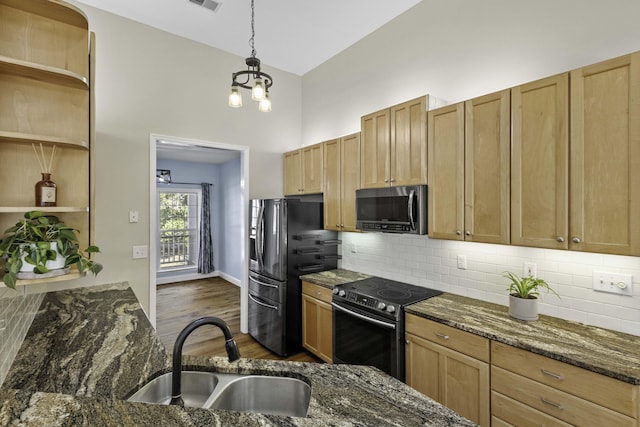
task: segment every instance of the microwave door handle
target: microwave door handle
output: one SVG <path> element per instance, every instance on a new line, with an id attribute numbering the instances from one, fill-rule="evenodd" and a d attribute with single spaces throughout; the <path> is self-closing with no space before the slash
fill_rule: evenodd
<path id="1" fill-rule="evenodd" d="M 413 216 L 413 210 L 415 194 L 415 190 L 411 190 L 409 196 L 407 209 L 408 207 L 408 214 L 410 222 L 411 229 L 414 230 L 416 229 L 415 220 Z"/>

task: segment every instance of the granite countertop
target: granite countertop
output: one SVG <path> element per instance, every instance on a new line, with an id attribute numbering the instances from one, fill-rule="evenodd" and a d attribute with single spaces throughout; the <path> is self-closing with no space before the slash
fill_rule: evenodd
<path id="1" fill-rule="evenodd" d="M 287 426 L 470 426 L 474 424 L 395 379 L 372 367 L 250 359 L 229 363 L 225 358 L 184 356 L 183 368 L 227 373 L 258 374 L 296 377 L 310 384 L 312 392 L 308 416 L 301 418 L 134 403 L 124 400 L 150 379 L 170 370 L 170 356 L 157 337 L 128 284 L 121 283 L 48 293 L 0 390 L 0 425 L 59 426 L 142 426 L 173 425 L 198 426 L 202 425 Z"/>
<path id="2" fill-rule="evenodd" d="M 509 316 L 507 307 L 462 296 L 445 293 L 439 296 L 407 306 L 404 311 L 497 341 L 539 354 L 636 385 L 640 385 L 640 337 L 544 315 L 540 315 L 539 320 L 532 322 L 517 320 Z"/>
<path id="3" fill-rule="evenodd" d="M 336 269 L 300 276 L 301 280 L 307 281 L 320 286 L 331 289 L 335 286 L 343 284 L 357 281 L 372 277 L 372 276 L 362 273 L 360 273 L 344 269 Z"/>

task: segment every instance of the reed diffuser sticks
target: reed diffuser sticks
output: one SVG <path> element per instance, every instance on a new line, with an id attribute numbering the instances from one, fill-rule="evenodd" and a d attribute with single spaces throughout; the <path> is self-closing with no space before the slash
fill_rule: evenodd
<path id="1" fill-rule="evenodd" d="M 51 174 L 52 170 L 53 161 L 55 156 L 56 149 L 56 145 L 54 144 L 51 152 L 51 156 L 47 164 L 46 158 L 43 147 L 43 145 L 41 142 L 39 145 L 41 156 L 39 155 L 34 143 L 32 143 L 32 147 L 39 165 L 42 173 L 46 173 Z M 45 169 L 45 165 L 48 167 Z"/>

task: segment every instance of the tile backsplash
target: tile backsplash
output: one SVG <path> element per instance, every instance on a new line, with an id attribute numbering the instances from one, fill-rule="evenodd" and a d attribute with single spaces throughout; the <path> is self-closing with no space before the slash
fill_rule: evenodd
<path id="1" fill-rule="evenodd" d="M 2 384 L 34 318 L 44 298 L 45 293 L 31 294 L 26 294 L 24 287 L 18 287 L 16 291 L 0 285 L 0 384 Z"/>
<path id="2" fill-rule="evenodd" d="M 343 233 L 342 238 L 342 268 L 466 296 L 508 306 L 507 279 L 502 276 L 503 271 L 510 271 L 522 276 L 525 262 L 536 262 L 538 277 L 545 279 L 561 298 L 542 292 L 539 311 L 544 314 L 640 336 L 640 257 L 621 256 L 476 243 L 430 239 L 426 236 L 400 235 L 377 233 Z M 599 292 L 592 290 L 593 270 L 630 274 L 633 276 L 633 296 L 623 296 Z M 459 256 L 466 258 L 466 269 L 460 269 L 457 262 Z"/>

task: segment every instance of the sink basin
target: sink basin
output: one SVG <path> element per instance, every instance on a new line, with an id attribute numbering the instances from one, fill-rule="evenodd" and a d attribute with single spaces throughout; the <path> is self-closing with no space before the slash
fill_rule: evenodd
<path id="1" fill-rule="evenodd" d="M 310 403 L 311 387 L 303 381 L 294 378 L 250 375 L 227 374 L 197 371 L 183 371 L 181 379 L 182 397 L 185 406 L 190 407 L 216 409 L 243 412 L 250 412 L 274 415 L 305 417 Z M 166 373 L 152 380 L 130 397 L 127 401 L 168 405 L 171 399 L 172 380 L 172 373 Z"/>
<path id="2" fill-rule="evenodd" d="M 218 382 L 218 378 L 216 373 L 196 371 L 182 371 L 181 382 L 182 396 L 185 406 L 190 407 L 203 407 L 213 392 Z M 171 399 L 172 379 L 172 373 L 166 373 L 154 379 L 145 385 L 127 400 L 134 402 L 151 403 L 168 405 Z"/>
<path id="3" fill-rule="evenodd" d="M 306 417 L 310 401 L 311 389 L 309 385 L 302 381 L 294 378 L 282 377 L 256 376 L 243 376 L 233 379 L 224 386 L 220 386 L 220 391 L 213 396 L 210 408 L 234 411 L 301 417 Z"/>

